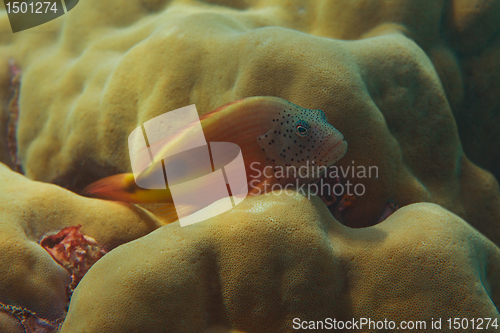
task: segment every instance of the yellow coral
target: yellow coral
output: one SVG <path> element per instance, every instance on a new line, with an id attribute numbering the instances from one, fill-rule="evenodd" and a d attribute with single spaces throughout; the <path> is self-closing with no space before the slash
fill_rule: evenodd
<path id="1" fill-rule="evenodd" d="M 43 318 L 53 321 L 64 316 L 68 302 L 68 287 L 71 281 L 69 272 L 55 262 L 52 258 L 38 243 L 42 236 L 56 232 L 65 227 L 81 224 L 83 232 L 95 238 L 100 245 L 110 249 L 146 234 L 159 227 L 159 223 L 146 212 L 131 205 L 84 198 L 53 185 L 31 181 L 9 169 L 0 162 L 0 200 L 2 207 L 0 214 L 0 295 L 0 303 L 25 308 Z"/>
<path id="2" fill-rule="evenodd" d="M 254 95 L 275 95 L 307 108 L 324 110 L 330 122 L 344 134 L 350 150 L 339 165 L 345 168 L 353 165 L 378 166 L 379 178 L 347 179 L 365 184 L 366 192 L 337 219 L 350 226 L 365 227 L 375 224 L 389 198 L 404 207 L 380 225 L 358 230 L 345 228 L 314 198 L 312 203 L 297 195 L 253 198 L 234 211 L 193 227 L 169 226 L 111 252 L 93 267 L 77 289 L 63 331 L 143 331 L 166 328 L 189 332 L 203 329 L 259 332 L 287 330 L 294 315 L 313 320 L 333 317 L 362 316 L 395 320 L 437 317 L 498 317 L 499 293 L 498 248 L 466 224 L 464 220 L 498 245 L 500 241 L 500 192 L 496 177 L 472 163 L 467 156 L 499 177 L 499 96 L 499 1 L 467 0 L 378 1 L 220 0 L 118 0 L 111 2 L 88 0 L 80 2 L 69 14 L 28 31 L 11 34 L 6 14 L 0 15 L 0 62 L 15 58 L 23 70 L 17 138 L 21 162 L 28 178 L 54 183 L 77 192 L 95 180 L 130 169 L 126 144 L 130 131 L 152 117 L 195 102 L 202 114 L 227 102 Z M 112 247 L 144 235 L 159 225 L 143 211 L 129 206 L 81 198 L 59 188 L 29 181 L 0 166 L 0 175 L 6 183 L 0 187 L 2 218 L 0 241 L 5 256 L 0 257 L 0 299 L 27 308 L 51 320 L 62 316 L 66 302 L 63 286 L 69 277 L 35 242 L 44 233 L 80 223 L 87 234 Z M 1 124 L 9 121 L 5 107 L 10 96 L 8 66 L 0 67 Z M 9 164 L 5 146 L 5 125 L 0 126 L 0 160 Z M 434 204 L 412 204 L 424 201 L 438 204 L 461 217 L 456 216 Z M 2 316 L 0 325 L 14 325 Z M 26 262 L 35 262 L 30 272 Z"/>
<path id="3" fill-rule="evenodd" d="M 57 184 L 77 192 L 90 183 L 111 174 L 131 171 L 127 151 L 127 136 L 136 126 L 157 115 L 193 103 L 203 113 L 232 100 L 255 95 L 279 96 L 304 107 L 324 110 L 330 122 L 344 134 L 351 148 L 339 165 L 346 168 L 351 165 L 378 166 L 380 177 L 359 180 L 368 190 L 357 202 L 358 209 L 350 209 L 338 218 L 348 225 L 361 227 L 376 223 L 388 199 L 393 199 L 401 206 L 420 201 L 435 202 L 456 213 L 500 245 L 500 200 L 495 179 L 475 166 L 464 156 L 447 94 L 455 105 L 460 105 L 462 86 L 454 73 L 459 71 L 453 51 L 439 42 L 439 19 L 447 9 L 442 2 L 426 1 L 417 6 L 423 9 L 414 15 L 416 3 L 405 1 L 374 2 L 364 1 L 337 2 L 313 1 L 307 3 L 291 2 L 287 6 L 258 1 L 242 2 L 212 2 L 233 7 L 214 6 L 195 1 L 149 2 L 137 1 L 117 1 L 110 5 L 95 1 L 83 1 L 68 14 L 37 29 L 52 29 L 60 32 L 40 34 L 22 32 L 0 53 L 0 57 L 14 56 L 23 68 L 23 75 L 18 134 L 19 153 L 27 177 Z M 438 71 L 422 49 L 403 34 L 413 38 L 433 59 Z M 454 14 L 454 21 L 469 13 L 464 9 Z M 330 38 L 362 38 L 377 36 L 352 42 Z M 443 90 L 439 77 L 443 78 L 447 91 Z M 369 3 L 371 11 L 362 11 Z"/>
<path id="4" fill-rule="evenodd" d="M 353 230 L 337 222 L 318 198 L 309 199 L 294 192 L 284 192 L 279 195 L 264 195 L 248 199 L 232 210 L 210 220 L 183 228 L 177 223 L 166 226 L 140 239 L 116 248 L 94 265 L 80 283 L 73 296 L 69 311 L 61 332 L 201 332 L 218 325 L 249 332 L 277 332 L 292 331 L 294 318 L 311 321 L 333 318 L 344 320 L 363 317 L 375 320 L 426 320 L 429 330 L 431 318 L 470 318 L 487 317 L 500 319 L 497 308 L 500 304 L 500 250 L 460 218 L 435 204 L 419 203 L 402 208 L 377 226 Z"/>

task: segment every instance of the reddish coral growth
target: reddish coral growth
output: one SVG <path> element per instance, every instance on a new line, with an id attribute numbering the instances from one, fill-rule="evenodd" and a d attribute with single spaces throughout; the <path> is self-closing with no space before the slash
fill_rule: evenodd
<path id="1" fill-rule="evenodd" d="M 0 303 L 0 313 L 4 313 L 12 318 L 19 321 L 20 327 L 20 332 L 29 333 L 52 333 L 56 331 L 61 322 L 51 322 L 47 320 L 40 318 L 34 313 L 26 309 Z"/>
<path id="2" fill-rule="evenodd" d="M 73 290 L 79 282 L 94 263 L 102 257 L 106 252 L 98 247 L 96 241 L 92 238 L 83 234 L 79 231 L 81 225 L 69 227 L 63 229 L 54 235 L 45 237 L 41 240 L 40 244 L 57 262 L 68 270 L 72 275 L 72 282 L 70 286 Z"/>
<path id="3" fill-rule="evenodd" d="M 335 189 L 337 185 L 343 185 L 339 176 L 333 177 L 328 177 L 326 172 L 317 182 L 315 182 L 318 187 L 318 192 L 320 197 L 327 206 L 333 205 L 338 202 L 339 199 L 337 195 L 335 195 Z"/>
<path id="4" fill-rule="evenodd" d="M 379 219 L 378 222 L 380 222 L 386 219 L 396 211 L 400 208 L 393 199 L 389 199 L 382 213 L 382 214 Z"/>
<path id="5" fill-rule="evenodd" d="M 355 200 L 355 196 L 349 194 L 345 194 L 340 201 L 338 206 L 337 209 L 338 211 L 342 213 L 343 212 L 350 206 L 352 206 Z"/>
<path id="6" fill-rule="evenodd" d="M 9 117 L 7 131 L 7 146 L 10 157 L 12 162 L 14 166 L 14 170 L 18 172 L 22 173 L 21 165 L 20 161 L 18 157 L 17 150 L 16 129 L 18 120 L 19 108 L 18 100 L 19 100 L 20 83 L 21 77 L 21 71 L 12 59 L 9 61 L 10 77 L 10 87 L 12 94 L 8 105 Z"/>

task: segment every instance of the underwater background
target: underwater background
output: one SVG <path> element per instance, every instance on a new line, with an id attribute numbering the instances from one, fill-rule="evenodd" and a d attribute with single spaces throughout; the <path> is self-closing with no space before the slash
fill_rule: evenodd
<path id="1" fill-rule="evenodd" d="M 3 3 L 0 22 L 0 332 L 201 332 L 386 331 L 430 331 L 499 332 L 500 325 L 500 1 L 476 0 L 211 0 L 81 0 L 67 13 L 35 27 L 14 33 Z M 308 110 L 323 110 L 325 120 L 341 133 L 349 148 L 333 166 L 339 172 L 330 183 L 359 190 L 353 194 L 307 193 L 290 189 L 251 195 L 233 209 L 202 222 L 184 227 L 161 216 L 161 203 L 145 200 L 142 204 L 90 197 L 86 188 L 107 177 L 132 172 L 128 143 L 130 132 L 150 119 L 193 103 L 202 119 L 210 119 L 211 111 L 232 102 L 255 96 L 275 96 Z M 239 109 L 236 103 L 231 109 L 237 117 L 214 131 L 232 138 L 262 129 L 264 122 L 253 127 L 261 109 Z M 362 317 L 371 321 L 360 328 Z"/>

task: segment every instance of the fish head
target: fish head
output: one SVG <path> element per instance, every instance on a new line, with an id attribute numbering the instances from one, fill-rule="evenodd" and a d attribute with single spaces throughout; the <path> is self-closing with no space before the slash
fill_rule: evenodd
<path id="1" fill-rule="evenodd" d="M 306 168 L 323 166 L 328 167 L 332 165 L 343 157 L 347 150 L 347 143 L 344 139 L 344 136 L 333 126 L 328 122 L 323 111 L 319 110 L 312 110 L 300 107 L 290 103 L 289 107 L 281 109 L 276 116 L 273 117 L 272 128 L 266 133 L 258 138 L 259 144 L 269 159 L 277 165 L 283 167 L 288 167 L 292 166 L 296 168 L 306 166 Z"/>

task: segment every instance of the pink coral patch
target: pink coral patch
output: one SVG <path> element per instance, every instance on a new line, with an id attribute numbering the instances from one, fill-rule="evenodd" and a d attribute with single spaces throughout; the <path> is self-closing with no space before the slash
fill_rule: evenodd
<path id="1" fill-rule="evenodd" d="M 10 80 L 10 84 L 11 96 L 8 104 L 9 118 L 7 126 L 7 147 L 11 160 L 13 164 L 13 169 L 19 173 L 23 173 L 20 160 L 18 155 L 17 148 L 16 132 L 18 119 L 19 115 L 19 99 L 21 75 L 21 70 L 12 58 L 9 62 Z"/>
<path id="2" fill-rule="evenodd" d="M 52 333 L 56 331 L 61 322 L 59 321 L 53 322 L 40 318 L 34 313 L 26 309 L 0 303 L 0 323 L 3 316 L 7 316 L 2 319 L 7 320 L 12 324 L 9 327 L 11 333 Z"/>
<path id="3" fill-rule="evenodd" d="M 72 282 L 70 286 L 73 290 L 85 274 L 95 262 L 107 253 L 98 247 L 97 242 L 91 237 L 84 235 L 80 232 L 81 225 L 76 226 L 68 227 L 61 230 L 57 234 L 45 237 L 41 240 L 40 244 L 57 262 L 71 273 L 72 277 Z"/>

